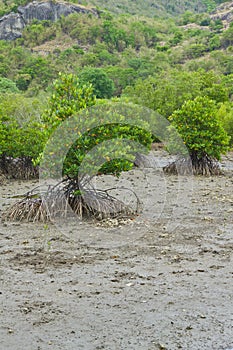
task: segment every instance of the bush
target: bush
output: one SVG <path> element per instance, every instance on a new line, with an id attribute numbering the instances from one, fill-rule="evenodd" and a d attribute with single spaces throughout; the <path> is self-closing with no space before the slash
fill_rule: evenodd
<path id="1" fill-rule="evenodd" d="M 90 67 L 83 69 L 79 75 L 78 73 L 79 79 L 81 84 L 91 84 L 93 88 L 93 92 L 96 97 L 101 99 L 106 98 L 111 98 L 113 95 L 115 87 L 114 86 L 113 80 L 109 78 L 107 74 L 103 69 L 99 68 L 88 68 Z"/>
<path id="2" fill-rule="evenodd" d="M 43 101 L 35 99 L 26 98 L 18 94 L 5 94 L 0 103 L 0 164 L 3 171 L 9 173 L 8 165 L 15 159 L 22 160 L 26 160 L 26 163 L 22 162 L 25 166 L 29 165 L 33 173 L 32 161 L 37 158 L 42 151 L 46 140 L 44 129 L 39 117 L 41 108 Z M 10 171 L 14 172 L 14 178 L 21 175 L 17 174 L 13 166 Z M 21 169 L 22 173 L 28 169 Z M 43 100 L 42 95 L 40 100 Z"/>
<path id="3" fill-rule="evenodd" d="M 229 138 L 219 120 L 217 113 L 218 109 L 216 103 L 207 97 L 198 97 L 191 101 L 185 102 L 183 106 L 172 114 L 169 119 L 180 135 L 189 152 L 193 169 L 196 174 L 213 174 L 217 168 L 214 162 L 221 159 L 221 154 L 226 152 L 228 150 Z M 173 149 L 177 147 L 179 151 L 179 145 L 175 141 L 172 145 Z"/>
<path id="4" fill-rule="evenodd" d="M 126 139 L 139 143 L 149 150 L 152 142 L 152 135 L 142 128 L 125 124 L 123 123 L 114 123 L 96 127 L 85 133 L 80 137 L 77 140 L 68 153 L 64 165 L 64 174 L 76 178 L 79 172 L 79 168 L 86 154 L 92 150 L 96 146 L 101 146 L 100 151 L 97 150 L 95 154 L 100 160 L 102 157 L 103 163 L 98 170 L 98 174 L 111 174 L 119 176 L 122 171 L 127 171 L 132 169 L 135 156 L 132 152 L 131 147 L 127 147 L 127 143 L 122 146 L 119 142 L 116 151 L 111 152 L 111 145 L 106 141 L 118 140 L 122 140 Z M 90 170 L 90 174 L 97 168 L 93 165 Z M 114 154 L 114 159 L 109 159 L 109 153 Z M 130 159 L 125 159 L 125 154 L 127 154 Z M 93 117 L 92 112 L 89 117 Z M 131 156 L 129 155 L 131 151 Z"/>
<path id="5" fill-rule="evenodd" d="M 0 76 L 0 93 L 15 93 L 19 92 L 18 87 L 17 89 L 16 83 L 11 80 L 6 78 L 1 78 Z"/>
<path id="6" fill-rule="evenodd" d="M 163 72 L 155 77 L 150 77 L 146 80 L 138 80 L 134 86 L 126 88 L 125 93 L 127 95 L 131 98 L 133 102 L 150 108 L 157 111 L 167 118 L 176 110 L 181 108 L 185 101 L 192 100 L 198 96 L 207 96 L 219 102 L 224 102 L 228 100 L 230 91 L 223 79 L 224 78 L 217 75 L 211 71 L 206 73 L 204 70 L 199 70 L 195 72 L 172 70 Z"/>
<path id="7" fill-rule="evenodd" d="M 1 135 L 0 143 L 1 145 L 1 155 L 5 157 L 20 158 L 28 158 L 33 159 L 37 158 L 39 154 L 43 151 L 45 136 L 43 128 L 41 123 L 32 118 L 24 124 L 19 123 L 16 119 L 5 118 L 0 117 L 3 124 L 3 136 Z"/>
<path id="8" fill-rule="evenodd" d="M 232 103 L 222 103 L 220 107 L 217 114 L 219 119 L 222 123 L 225 130 L 230 138 L 230 142 L 231 148 L 233 145 L 233 107 Z"/>

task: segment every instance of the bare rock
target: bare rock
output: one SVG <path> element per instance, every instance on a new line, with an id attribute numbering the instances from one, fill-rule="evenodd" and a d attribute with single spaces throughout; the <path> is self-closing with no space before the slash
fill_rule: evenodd
<path id="1" fill-rule="evenodd" d="M 0 39 L 3 40 L 14 40 L 22 36 L 21 32 L 25 26 L 25 25 L 24 21 L 20 14 L 16 13 L 11 13 L 7 15 L 6 15 L 1 18 L 0 19 Z"/>
<path id="2" fill-rule="evenodd" d="M 34 1 L 25 6 L 21 6 L 18 8 L 18 12 L 21 16 L 27 25 L 35 19 L 40 20 L 45 20 L 56 21 L 63 16 L 67 16 L 73 13 L 90 13 L 96 14 L 95 10 L 87 9 L 86 7 L 69 3 L 61 2 L 51 2 L 53 1 L 46 2 L 42 2 Z"/>
<path id="3" fill-rule="evenodd" d="M 64 2 L 44 1 L 42 2 L 34 1 L 24 6 L 18 6 L 18 13 L 11 13 L 0 18 L 0 40 L 14 40 L 22 36 L 22 32 L 25 26 L 30 23 L 35 19 L 40 21 L 47 20 L 55 22 L 62 16 L 67 16 L 73 13 L 90 13 L 94 15 L 98 15 L 97 10 L 89 8 L 83 6 Z"/>
<path id="4" fill-rule="evenodd" d="M 217 7 L 215 11 L 212 12 L 210 16 L 212 20 L 218 20 L 218 19 L 223 21 L 224 27 L 226 29 L 228 28 L 230 24 L 233 20 L 233 1 L 229 2 L 227 2 L 222 4 Z"/>

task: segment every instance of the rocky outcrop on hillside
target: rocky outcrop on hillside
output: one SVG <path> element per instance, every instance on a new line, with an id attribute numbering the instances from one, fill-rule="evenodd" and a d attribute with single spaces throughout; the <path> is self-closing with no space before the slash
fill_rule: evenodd
<path id="1" fill-rule="evenodd" d="M 13 40 L 17 38 L 21 37 L 24 27 L 35 19 L 40 20 L 47 20 L 54 21 L 58 20 L 62 16 L 67 16 L 73 13 L 91 13 L 97 16 L 97 11 L 91 8 L 87 8 L 83 6 L 69 3 L 62 2 L 46 1 L 42 2 L 34 1 L 24 6 L 20 6 L 17 13 L 11 13 L 0 18 L 0 40 Z"/>
<path id="2" fill-rule="evenodd" d="M 17 13 L 11 13 L 8 15 L 6 15 L 0 19 L 0 39 L 9 40 L 13 40 L 20 37 L 23 29 L 25 25 L 25 23 L 22 17 Z"/>
<path id="3" fill-rule="evenodd" d="M 230 24 L 233 20 L 233 1 L 225 3 L 224 3 L 218 6 L 216 9 L 210 16 L 212 20 L 218 20 L 218 19 L 222 20 L 225 28 L 228 28 Z"/>

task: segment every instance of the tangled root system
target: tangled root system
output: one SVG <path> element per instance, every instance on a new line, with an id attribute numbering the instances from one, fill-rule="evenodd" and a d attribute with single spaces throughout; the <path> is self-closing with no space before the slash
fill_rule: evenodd
<path id="1" fill-rule="evenodd" d="M 169 164 L 163 168 L 164 172 L 168 174 L 191 175 L 191 174 L 196 175 L 212 176 L 213 175 L 221 175 L 222 173 L 218 163 L 216 160 L 214 160 L 207 156 L 206 156 L 199 159 L 196 157 L 185 158 L 181 158 Z"/>
<path id="2" fill-rule="evenodd" d="M 86 217 L 95 218 L 99 220 L 110 218 L 131 217 L 137 215 L 140 210 L 141 205 L 139 200 L 135 193 L 136 201 L 136 208 L 133 208 L 125 204 L 120 200 L 109 194 L 114 189 L 104 190 L 99 190 L 92 188 L 86 190 L 80 190 L 76 181 L 67 180 L 49 189 L 44 193 L 39 193 L 37 188 L 23 195 L 20 200 L 15 203 L 9 208 L 5 212 L 3 216 L 4 220 L 16 221 L 14 220 L 23 221 L 43 222 L 52 221 L 57 217 L 69 217 L 71 211 L 81 218 Z"/>
<path id="3" fill-rule="evenodd" d="M 4 174 L 0 171 L 0 185 L 2 185 L 6 182 L 6 178 Z"/>
<path id="4" fill-rule="evenodd" d="M 39 174 L 39 169 L 33 165 L 31 158 L 26 157 L 20 158 L 5 157 L 1 159 L 0 160 L 0 169 L 6 178 L 11 179 L 16 179 L 27 180 L 31 179 L 38 178 Z"/>

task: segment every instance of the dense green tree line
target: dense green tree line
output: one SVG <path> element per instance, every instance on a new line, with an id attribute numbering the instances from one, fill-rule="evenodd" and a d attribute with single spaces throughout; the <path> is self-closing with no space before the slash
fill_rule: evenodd
<path id="1" fill-rule="evenodd" d="M 167 118 L 175 121 L 181 110 L 184 117 L 188 106 L 192 106 L 191 102 L 203 98 L 214 104 L 214 115 L 233 141 L 233 116 L 232 111 L 233 89 L 233 25 L 224 31 L 221 21 L 212 21 L 207 13 L 201 14 L 186 12 L 180 17 L 175 19 L 150 18 L 126 15 L 115 16 L 109 13 L 104 12 L 98 17 L 90 15 L 74 14 L 55 23 L 35 21 L 24 30 L 22 38 L 12 42 L 0 41 L 0 118 L 1 122 L 0 157 L 28 157 L 33 160 L 38 159 L 48 136 L 46 132 L 46 116 L 56 124 L 63 119 L 62 115 L 54 115 L 58 109 L 66 116 L 91 104 L 102 99 L 123 99 L 155 110 Z M 77 93 L 77 107 L 65 98 L 63 107 L 56 95 L 53 102 L 54 81 L 59 77 L 59 73 L 72 77 L 77 82 L 75 90 L 80 89 L 84 94 L 79 102 L 80 93 Z M 213 7 L 214 1 L 205 1 L 205 6 Z M 222 151 L 226 150 L 225 143 L 228 138 L 224 138 Z M 195 23 L 190 27 L 183 27 L 189 23 Z M 47 107 L 45 101 L 54 104 Z M 107 132 L 109 134 L 117 131 L 114 129 Z M 33 139 L 38 141 L 31 147 Z M 59 102 L 59 109 L 55 104 Z M 141 131 L 137 132 L 139 138 Z"/>
<path id="2" fill-rule="evenodd" d="M 109 14 L 103 13 L 99 18 L 89 15 L 73 14 L 55 23 L 34 21 L 30 26 L 26 27 L 21 38 L 13 42 L 0 41 L 0 77 L 12 80 L 20 91 L 27 91 L 31 96 L 41 90 L 47 89 L 60 70 L 64 71 L 79 74 L 88 67 L 101 68 L 101 74 L 107 74 L 108 78 L 113 80 L 115 87 L 113 94 L 119 96 L 124 88 L 128 85 L 132 85 L 138 79 L 144 79 L 157 73 L 175 67 L 179 69 L 184 66 L 186 70 L 195 71 L 201 67 L 206 71 L 211 70 L 226 75 L 233 74 L 232 41 L 232 25 L 225 31 L 214 27 L 214 21 L 208 21 L 208 15 L 194 15 L 187 17 L 186 22 L 194 22 L 199 24 L 206 20 L 205 29 L 195 28 L 186 29 L 182 27 L 184 20 L 180 23 L 172 19 L 154 19 L 135 17 L 125 15 L 114 17 Z"/>

